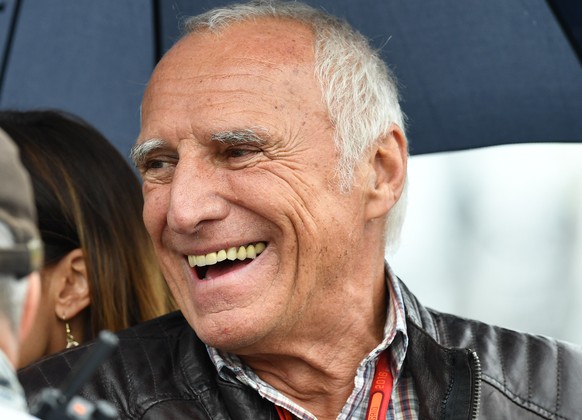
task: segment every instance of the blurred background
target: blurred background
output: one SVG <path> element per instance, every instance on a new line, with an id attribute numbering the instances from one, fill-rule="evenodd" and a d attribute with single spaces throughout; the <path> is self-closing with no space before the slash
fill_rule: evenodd
<path id="1" fill-rule="evenodd" d="M 358 0 L 306 0 L 311 4 L 346 19 L 370 39 L 400 81 L 403 111 L 407 114 L 411 156 L 408 214 L 399 251 L 388 258 L 397 273 L 425 303 L 434 308 L 529 332 L 548 335 L 582 344 L 581 172 L 582 160 L 582 0 Z M 230 2 L 226 0 L 0 0 L 0 108 L 59 108 L 78 114 L 104 133 L 125 157 L 139 132 L 139 107 L 143 91 L 155 63 L 180 36 L 182 18 Z"/>
<path id="2" fill-rule="evenodd" d="M 409 193 L 408 210 L 399 249 L 387 258 L 395 271 L 426 306 L 513 329 L 561 338 L 582 345 L 582 144 L 521 144 L 490 147 L 472 150 L 414 156 L 409 161 Z"/>

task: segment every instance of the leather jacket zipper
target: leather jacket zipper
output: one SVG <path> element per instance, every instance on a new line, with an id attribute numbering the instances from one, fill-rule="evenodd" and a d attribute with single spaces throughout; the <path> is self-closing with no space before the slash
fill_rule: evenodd
<path id="1" fill-rule="evenodd" d="M 470 351 L 469 357 L 473 374 L 472 377 L 472 394 L 470 412 L 471 413 L 470 420 L 476 420 L 478 417 L 480 404 L 481 392 L 481 380 L 482 370 L 480 360 L 476 352 L 471 350 Z"/>

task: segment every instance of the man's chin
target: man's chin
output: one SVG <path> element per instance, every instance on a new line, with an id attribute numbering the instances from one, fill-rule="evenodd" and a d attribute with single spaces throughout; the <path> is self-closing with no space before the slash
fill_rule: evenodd
<path id="1" fill-rule="evenodd" d="M 192 326 L 199 338 L 207 345 L 226 352 L 239 354 L 250 348 L 256 347 L 265 335 L 258 330 L 256 323 L 252 325 L 241 325 L 240 317 L 237 317 L 240 322 L 235 322 L 227 320 L 207 319 L 195 321 Z"/>
<path id="2" fill-rule="evenodd" d="M 209 334 L 199 335 L 199 337 L 203 342 L 209 346 L 220 350 L 226 352 L 239 355 L 246 354 L 251 351 L 250 349 L 256 348 L 260 340 L 255 337 L 248 334 L 241 334 L 240 332 L 236 334 L 221 334 L 223 335 Z"/>

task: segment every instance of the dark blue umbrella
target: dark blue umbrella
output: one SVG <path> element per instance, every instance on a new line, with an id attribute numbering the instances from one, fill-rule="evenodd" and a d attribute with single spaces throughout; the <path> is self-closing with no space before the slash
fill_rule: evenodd
<path id="1" fill-rule="evenodd" d="M 0 108 L 57 107 L 79 114 L 101 130 L 126 154 L 139 129 L 139 106 L 144 87 L 156 61 L 153 9 L 148 1 L 124 0 L 75 1 L 61 0 L 33 1 L 19 0 L 2 0 L 4 6 L 0 16 L 0 43 L 2 55 L 0 87 Z"/>
<path id="2" fill-rule="evenodd" d="M 409 120 L 409 133 L 412 154 L 472 148 L 506 143 L 582 141 L 582 67 L 579 54 L 582 41 L 582 3 L 578 0 L 536 0 L 518 1 L 496 0 L 311 0 L 312 4 L 345 18 L 371 39 L 400 79 L 404 110 Z M 58 107 L 79 114 L 101 130 L 126 154 L 139 131 L 139 105 L 144 86 L 157 60 L 180 36 L 179 23 L 184 16 L 195 14 L 228 1 L 158 0 L 74 0 L 0 0 L 0 53 L 0 108 Z"/>

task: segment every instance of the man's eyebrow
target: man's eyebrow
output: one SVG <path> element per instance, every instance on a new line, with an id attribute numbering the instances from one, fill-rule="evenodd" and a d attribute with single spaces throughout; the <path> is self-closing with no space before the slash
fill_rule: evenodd
<path id="1" fill-rule="evenodd" d="M 152 151 L 162 149 L 167 147 L 167 143 L 163 140 L 159 139 L 151 139 L 143 142 L 139 144 L 134 145 L 131 149 L 129 157 L 133 163 L 137 168 L 142 167 L 147 157 Z"/>
<path id="2" fill-rule="evenodd" d="M 268 138 L 268 129 L 261 127 L 249 127 L 251 128 L 238 129 L 216 132 L 210 136 L 210 141 L 218 142 L 226 144 L 251 144 L 262 145 L 266 143 Z M 161 139 L 150 139 L 135 145 L 130 150 L 129 158 L 137 168 L 143 165 L 149 154 L 157 150 L 169 148 L 167 142 Z"/>
<path id="3" fill-rule="evenodd" d="M 237 129 L 218 132 L 215 133 L 210 136 L 210 140 L 213 141 L 228 144 L 253 144 L 262 145 L 267 142 L 268 134 L 268 130 L 261 127 L 250 127 L 252 128 Z"/>

